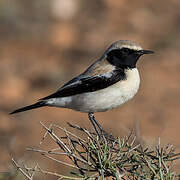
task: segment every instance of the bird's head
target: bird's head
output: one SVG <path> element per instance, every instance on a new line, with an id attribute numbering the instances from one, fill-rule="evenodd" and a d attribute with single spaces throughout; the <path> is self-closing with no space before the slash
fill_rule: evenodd
<path id="1" fill-rule="evenodd" d="M 135 68 L 136 66 L 137 60 L 144 54 L 151 54 L 155 52 L 148 50 L 143 50 L 141 46 L 131 41 L 127 40 L 121 40 L 114 43 L 106 50 L 104 55 L 109 62 L 110 63 L 115 66 L 123 68 Z"/>

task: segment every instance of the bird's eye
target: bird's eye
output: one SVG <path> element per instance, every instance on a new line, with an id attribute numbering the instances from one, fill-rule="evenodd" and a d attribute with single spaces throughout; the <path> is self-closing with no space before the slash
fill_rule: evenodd
<path id="1" fill-rule="evenodd" d="M 135 53 L 136 52 L 132 49 L 126 48 L 122 48 L 121 51 L 123 55 L 130 55 Z"/>
<path id="2" fill-rule="evenodd" d="M 130 49 L 126 48 L 123 48 L 121 49 L 122 53 L 127 54 L 131 53 L 130 52 Z"/>

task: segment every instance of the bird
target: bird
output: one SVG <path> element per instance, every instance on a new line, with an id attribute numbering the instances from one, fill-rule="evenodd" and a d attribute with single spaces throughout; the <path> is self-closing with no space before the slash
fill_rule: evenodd
<path id="1" fill-rule="evenodd" d="M 140 78 L 138 70 L 136 66 L 137 62 L 143 54 L 151 54 L 155 52 L 149 50 L 145 50 L 138 44 L 132 41 L 128 40 L 120 40 L 111 44 L 105 51 L 102 56 L 95 61 L 82 73 L 66 83 L 55 92 L 47 96 L 40 99 L 35 103 L 31 105 L 20 108 L 11 112 L 10 114 L 13 114 L 46 106 L 53 107 L 67 108 L 82 112 L 88 113 L 88 116 L 95 130 L 99 136 L 104 131 L 102 127 L 96 119 L 94 113 L 98 112 L 102 112 L 116 108 L 120 106 L 128 101 L 134 97 L 137 92 L 139 88 L 140 82 Z"/>

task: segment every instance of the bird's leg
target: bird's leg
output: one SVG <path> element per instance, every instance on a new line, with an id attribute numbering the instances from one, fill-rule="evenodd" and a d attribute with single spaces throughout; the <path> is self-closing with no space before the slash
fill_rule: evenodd
<path id="1" fill-rule="evenodd" d="M 92 112 L 88 113 L 88 116 L 97 134 L 100 139 L 100 134 L 97 128 L 97 126 L 98 126 L 99 130 L 100 128 L 99 127 L 97 124 L 97 121 L 95 120 L 94 113 L 90 113 Z"/>
<path id="2" fill-rule="evenodd" d="M 102 133 L 104 131 L 103 128 L 96 119 L 93 113 L 92 114 L 92 118 L 95 123 L 101 132 Z"/>
<path id="3" fill-rule="evenodd" d="M 96 119 L 94 115 L 94 113 L 88 113 L 89 118 L 97 134 L 100 139 L 102 134 L 103 135 L 108 139 L 110 140 L 114 140 L 115 138 L 110 134 L 106 132 Z M 97 128 L 98 126 L 98 130 Z M 99 131 L 100 129 L 100 133 Z"/>
<path id="4" fill-rule="evenodd" d="M 89 114 L 89 118 L 91 122 L 92 123 L 95 130 L 99 137 L 100 134 L 102 135 L 102 134 L 105 135 L 106 134 L 107 135 L 108 134 L 99 123 L 96 119 L 94 115 L 94 113 L 89 113 L 88 116 Z M 99 129 L 100 131 L 101 132 L 99 133 L 98 129 Z M 97 126 L 98 128 L 97 130 Z"/>

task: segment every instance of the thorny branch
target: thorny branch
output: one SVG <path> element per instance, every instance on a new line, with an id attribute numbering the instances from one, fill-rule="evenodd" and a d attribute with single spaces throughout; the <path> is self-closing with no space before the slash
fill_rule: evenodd
<path id="1" fill-rule="evenodd" d="M 144 149 L 141 145 L 136 143 L 136 137 L 131 133 L 130 135 L 123 138 L 117 138 L 113 141 L 107 138 L 107 134 L 100 139 L 99 139 L 97 134 L 91 132 L 86 129 L 79 126 L 68 123 L 69 127 L 76 130 L 76 131 L 80 131 L 82 135 L 77 135 L 66 129 L 54 124 L 52 124 L 48 127 L 41 122 L 40 122 L 45 131 L 45 132 L 40 143 L 41 145 L 49 134 L 52 139 L 59 147 L 51 150 L 47 150 L 31 148 L 27 148 L 28 151 L 39 153 L 44 157 L 66 166 L 73 168 L 72 176 L 67 176 L 61 175 L 57 173 L 43 170 L 37 165 L 33 168 L 29 168 L 25 166 L 20 166 L 13 158 L 12 160 L 15 167 L 28 179 L 33 180 L 36 171 L 44 174 L 56 176 L 60 179 L 102 179 L 110 177 L 113 179 L 136 179 L 140 177 L 142 180 L 149 179 L 165 179 L 167 176 L 170 179 L 178 178 L 179 176 L 174 173 L 171 169 L 171 162 L 180 158 L 180 153 L 175 154 L 173 147 L 170 145 L 163 147 L 160 146 L 160 141 L 154 150 L 148 148 Z M 54 155 L 65 156 L 69 158 L 72 163 L 68 163 L 57 159 L 52 156 Z M 63 132 L 65 136 L 60 137 L 55 133 L 55 129 Z"/>

